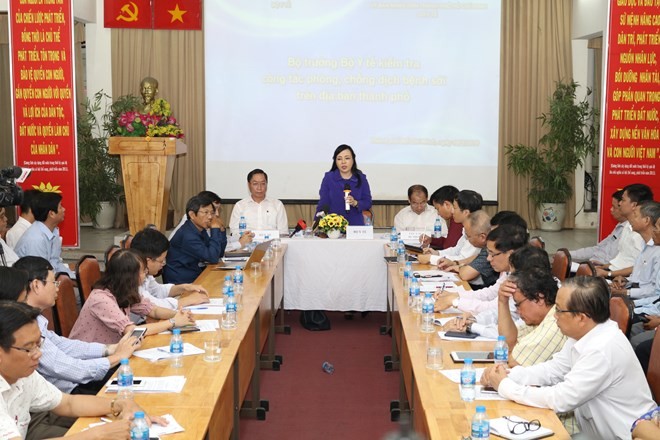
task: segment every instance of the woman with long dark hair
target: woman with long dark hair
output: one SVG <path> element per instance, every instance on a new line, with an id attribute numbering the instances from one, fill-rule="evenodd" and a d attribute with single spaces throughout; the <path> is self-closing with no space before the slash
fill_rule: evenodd
<path id="1" fill-rule="evenodd" d="M 129 249 L 124 249 L 116 252 L 106 265 L 106 271 L 102 278 L 94 284 L 93 290 L 81 309 L 80 315 L 71 332 L 69 337 L 90 342 L 97 342 L 109 344 L 117 343 L 124 335 L 130 332 L 135 328 L 135 324 L 130 320 L 130 313 L 159 320 L 159 321 L 139 326 L 147 329 L 146 335 L 159 333 L 177 327 L 191 324 L 195 322 L 190 312 L 175 311 L 155 306 L 147 299 L 140 296 L 139 288 L 146 276 L 146 263 L 142 257 Z"/>
<path id="2" fill-rule="evenodd" d="M 330 171 L 325 173 L 319 192 L 320 198 L 316 211 L 317 213 L 322 211 L 326 214 L 335 213 L 344 216 L 348 221 L 349 225 L 354 226 L 364 225 L 363 211 L 370 211 L 372 204 L 370 188 L 365 174 L 357 167 L 356 156 L 352 148 L 348 145 L 343 144 L 337 147 L 333 155 L 333 163 Z M 348 204 L 349 210 L 345 209 Z"/>

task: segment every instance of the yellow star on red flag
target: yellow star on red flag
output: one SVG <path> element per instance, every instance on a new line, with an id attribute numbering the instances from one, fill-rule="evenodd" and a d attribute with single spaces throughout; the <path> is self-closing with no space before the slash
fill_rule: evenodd
<path id="1" fill-rule="evenodd" d="M 174 10 L 168 10 L 168 11 L 171 15 L 171 21 L 169 22 L 173 23 L 178 20 L 182 23 L 184 22 L 183 19 L 183 15 L 187 13 L 187 11 L 185 10 L 180 10 L 179 7 L 178 3 L 177 3 Z"/>

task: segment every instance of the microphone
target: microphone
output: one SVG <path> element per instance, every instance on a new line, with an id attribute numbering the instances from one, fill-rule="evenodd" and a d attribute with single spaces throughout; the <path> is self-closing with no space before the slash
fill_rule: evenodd
<path id="1" fill-rule="evenodd" d="M 348 211 L 349 211 L 351 207 L 347 199 L 347 198 L 350 194 L 351 190 L 350 186 L 347 182 L 344 186 L 344 190 L 345 196 L 344 194 L 345 202 L 345 210 Z"/>
<path id="2" fill-rule="evenodd" d="M 289 238 L 293 237 L 295 234 L 302 230 L 306 229 L 307 226 L 305 221 L 303 220 L 305 219 L 299 219 L 294 230 L 290 233 Z"/>
<path id="3" fill-rule="evenodd" d="M 325 204 L 322 208 L 322 211 L 317 212 L 315 216 L 315 219 L 312 225 L 312 230 L 315 231 L 318 227 L 320 220 L 325 216 L 327 211 L 329 210 L 329 206 Z"/>

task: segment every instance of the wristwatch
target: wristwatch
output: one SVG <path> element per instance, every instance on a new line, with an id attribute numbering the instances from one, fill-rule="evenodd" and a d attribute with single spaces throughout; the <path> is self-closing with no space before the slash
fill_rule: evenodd
<path id="1" fill-rule="evenodd" d="M 471 333 L 471 330 L 472 322 L 471 322 L 467 324 L 466 329 L 466 333 Z"/>
<path id="2" fill-rule="evenodd" d="M 612 272 L 610 271 L 607 272 L 607 277 L 610 278 L 612 277 Z"/>
<path id="3" fill-rule="evenodd" d="M 176 327 L 176 323 L 174 318 L 170 318 L 169 321 L 171 325 L 171 329 L 174 329 L 172 328 Z"/>
<path id="4" fill-rule="evenodd" d="M 452 306 L 455 308 L 457 308 L 459 304 L 459 298 L 454 298 L 452 302 Z"/>

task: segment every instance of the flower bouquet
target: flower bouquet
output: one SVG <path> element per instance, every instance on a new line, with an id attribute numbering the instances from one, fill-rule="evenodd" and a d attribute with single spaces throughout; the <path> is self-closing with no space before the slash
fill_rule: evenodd
<path id="1" fill-rule="evenodd" d="M 321 219 L 317 228 L 330 237 L 336 234 L 337 238 L 340 233 L 345 233 L 348 222 L 345 217 L 337 214 L 328 214 Z M 337 231 L 336 233 L 333 231 Z"/>
<path id="2" fill-rule="evenodd" d="M 135 110 L 127 110 L 120 113 L 116 122 L 116 127 L 117 135 L 121 136 L 138 137 L 169 137 L 182 138 L 184 135 L 176 120 L 172 115 L 171 106 L 166 100 L 158 98 L 154 101 L 148 114 L 141 113 Z"/>

